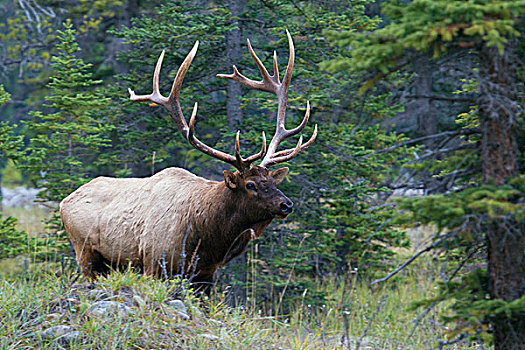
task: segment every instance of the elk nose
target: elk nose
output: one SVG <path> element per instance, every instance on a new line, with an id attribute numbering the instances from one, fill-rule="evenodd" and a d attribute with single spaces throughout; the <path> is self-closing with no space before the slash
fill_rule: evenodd
<path id="1" fill-rule="evenodd" d="M 280 209 L 283 214 L 291 214 L 289 213 L 293 212 L 293 202 L 289 200 L 286 200 L 280 203 Z"/>

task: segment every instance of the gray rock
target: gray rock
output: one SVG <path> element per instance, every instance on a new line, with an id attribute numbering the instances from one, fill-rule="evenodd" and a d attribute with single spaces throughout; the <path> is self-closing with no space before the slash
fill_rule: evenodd
<path id="1" fill-rule="evenodd" d="M 139 307 L 142 308 L 146 306 L 146 302 L 138 295 L 134 295 L 133 298 L 133 303 L 134 305 Z"/>
<path id="2" fill-rule="evenodd" d="M 91 305 L 88 310 L 88 314 L 95 317 L 110 317 L 115 316 L 122 317 L 126 317 L 133 314 L 133 310 L 129 307 L 121 303 L 114 301 L 100 301 Z"/>
<path id="3" fill-rule="evenodd" d="M 200 336 L 201 337 L 208 340 L 215 341 L 220 339 L 219 337 L 211 334 L 205 333 L 198 336 Z"/>
<path id="4" fill-rule="evenodd" d="M 68 342 L 69 343 L 75 342 L 79 342 L 80 341 L 82 337 L 82 333 L 78 331 L 75 331 L 67 333 L 60 339 L 62 339 Z"/>
<path id="5" fill-rule="evenodd" d="M 174 300 L 168 301 L 166 304 L 171 307 L 177 310 L 187 314 L 187 309 L 186 305 L 180 300 L 176 299 Z"/>
<path id="6" fill-rule="evenodd" d="M 73 327 L 62 325 L 51 327 L 41 333 L 42 339 L 52 340 L 59 343 L 59 344 L 66 345 L 73 343 L 77 343 L 81 341 L 83 335 L 80 331 L 75 331 Z"/>
<path id="7" fill-rule="evenodd" d="M 50 327 L 41 333 L 42 338 L 47 339 L 54 339 L 63 336 L 68 333 L 74 332 L 74 328 L 70 326 L 63 325 L 59 325 L 59 326 Z"/>
<path id="8" fill-rule="evenodd" d="M 173 318 L 179 318 L 185 321 L 190 320 L 190 317 L 185 313 L 177 310 L 171 309 L 168 310 L 169 315 Z"/>

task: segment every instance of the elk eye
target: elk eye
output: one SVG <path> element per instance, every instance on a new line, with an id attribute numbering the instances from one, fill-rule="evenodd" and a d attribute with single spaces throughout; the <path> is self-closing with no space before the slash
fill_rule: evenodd
<path id="1" fill-rule="evenodd" d="M 249 182 L 246 184 L 246 188 L 249 190 L 256 191 L 256 187 L 254 183 L 253 182 Z"/>

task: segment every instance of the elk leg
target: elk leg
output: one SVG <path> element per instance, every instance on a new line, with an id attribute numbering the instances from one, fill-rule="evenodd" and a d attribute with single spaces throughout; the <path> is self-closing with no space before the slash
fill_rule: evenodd
<path id="1" fill-rule="evenodd" d="M 93 279 L 96 277 L 95 272 L 93 269 L 93 263 L 95 259 L 94 253 L 90 246 L 82 244 L 79 244 L 76 242 L 73 243 L 77 262 L 84 277 L 86 278 Z"/>
<path id="2" fill-rule="evenodd" d="M 109 261 L 102 256 L 98 251 L 94 250 L 90 244 L 77 244 L 77 242 L 73 242 L 73 247 L 75 251 L 76 259 L 82 273 L 85 278 L 93 279 L 100 275 L 106 275 L 109 273 L 110 269 Z"/>
<path id="3" fill-rule="evenodd" d="M 244 252 L 249 242 L 256 237 L 254 229 L 249 229 L 245 230 L 240 234 L 232 244 L 229 249 L 224 258 L 221 264 L 225 264 Z"/>

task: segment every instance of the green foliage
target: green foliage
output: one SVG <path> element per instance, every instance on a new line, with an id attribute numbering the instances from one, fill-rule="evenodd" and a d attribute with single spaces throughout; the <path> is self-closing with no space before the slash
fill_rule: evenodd
<path id="1" fill-rule="evenodd" d="M 22 136 L 15 135 L 14 132 L 16 125 L 11 125 L 7 122 L 2 121 L 0 124 L 0 166 L 5 166 L 4 162 L 8 159 L 16 160 L 19 156 L 19 152 L 23 145 L 23 140 Z M 0 83 L 0 106 L 6 103 L 10 100 L 10 95 L 4 89 L 3 85 Z"/>
<path id="2" fill-rule="evenodd" d="M 2 170 L 2 186 L 9 188 L 14 188 L 22 186 L 26 183 L 25 182 L 23 175 L 19 169 L 17 164 L 15 164 L 12 160 L 8 160 L 5 166 Z"/>
<path id="3" fill-rule="evenodd" d="M 326 31 L 327 37 L 340 47 L 350 48 L 343 57 L 328 61 L 322 67 L 333 71 L 348 70 L 361 70 L 376 69 L 383 74 L 389 73 L 391 69 L 406 61 L 408 55 L 415 51 L 425 53 L 431 50 L 435 58 L 451 48 L 463 48 L 474 47 L 479 41 L 488 46 L 496 46 L 501 54 L 508 39 L 519 35 L 516 25 L 518 16 L 525 12 L 525 0 L 505 1 L 481 0 L 462 1 L 433 0 L 416 0 L 406 4 L 394 1 L 384 3 L 383 12 L 388 22 L 385 26 L 366 35 L 355 30 L 336 31 Z"/>
<path id="4" fill-rule="evenodd" d="M 184 81 L 181 93 L 181 105 L 183 110 L 188 110 L 195 101 L 199 103 L 197 129 L 198 137 L 208 144 L 212 144 L 217 135 L 216 129 L 209 129 L 225 122 L 224 116 L 217 112 L 222 105 L 222 95 L 218 103 L 217 97 L 210 94 L 210 89 L 217 89 L 218 79 L 212 78 L 218 73 L 226 69 L 222 55 L 225 49 L 224 35 L 229 30 L 227 13 L 222 7 L 211 5 L 200 7 L 194 7 L 190 4 L 178 3 L 168 4 L 164 3 L 139 17 L 132 19 L 132 26 L 124 26 L 118 31 L 111 32 L 129 45 L 128 50 L 119 53 L 119 60 L 130 65 L 131 72 L 121 77 L 123 82 L 113 87 L 107 87 L 106 95 L 111 97 L 116 103 L 109 106 L 108 116 L 115 127 L 115 131 L 112 136 L 116 161 L 124 172 L 132 165 L 135 175 L 151 175 L 151 168 L 155 171 L 169 166 L 178 165 L 192 168 L 209 159 L 191 147 L 182 137 L 171 120 L 166 118 L 167 114 L 163 107 L 148 108 L 147 104 L 130 102 L 126 89 L 131 88 L 138 94 L 149 94 L 152 88 L 151 79 L 156 62 L 162 50 L 166 50 L 160 81 L 160 90 L 167 95 L 171 89 L 175 73 L 195 42 L 200 40 L 199 50 Z"/>
<path id="5" fill-rule="evenodd" d="M 13 126 L 6 122 L 0 122 L 0 157 L 1 159 L 0 164 L 4 165 L 4 163 L 7 159 L 11 159 L 15 160 L 20 157 L 20 151 L 23 145 L 23 137 L 18 135 L 14 135 L 14 130 L 17 125 Z"/>
<path id="6" fill-rule="evenodd" d="M 32 121 L 26 122 L 27 133 L 31 137 L 23 167 L 38 188 L 42 189 L 38 197 L 43 201 L 59 202 L 75 189 L 87 182 L 90 172 L 99 162 L 103 148 L 110 145 L 106 135 L 112 128 L 101 116 L 102 112 L 109 100 L 92 89 L 99 81 L 94 81 L 88 71 L 91 66 L 75 56 L 80 49 L 74 39 L 75 32 L 70 22 L 65 22 L 63 31 L 57 31 L 60 42 L 57 46 L 60 54 L 52 57 L 53 74 L 48 85 L 50 91 L 44 100 L 48 102 L 44 106 L 53 112 L 44 113 L 39 111 L 31 112 Z"/>
<path id="7" fill-rule="evenodd" d="M 483 225 L 504 215 L 515 215 L 518 221 L 522 220 L 525 212 L 525 206 L 518 200 L 525 192 L 517 186 L 500 186 L 484 185 L 477 187 L 472 187 L 456 193 L 431 195 L 420 198 L 405 198 L 398 201 L 401 210 L 406 210 L 405 214 L 397 219 L 400 224 L 413 223 L 427 224 L 435 223 L 440 231 L 457 229 L 461 227 L 468 228 L 468 220 L 476 220 L 477 224 Z M 463 228 L 462 234 L 475 236 L 480 233 L 477 231 L 471 232 Z M 516 179 L 516 183 L 521 182 Z M 523 176 L 520 181 L 523 182 Z"/>
<path id="8" fill-rule="evenodd" d="M 1 83 L 0 86 L 0 106 L 6 103 L 10 100 L 10 96 L 9 93 L 6 92 L 3 85 Z"/>
<path id="9" fill-rule="evenodd" d="M 75 56 L 80 49 L 75 40 L 75 31 L 70 21 L 63 24 L 63 29 L 57 32 L 59 40 L 57 47 L 59 53 L 51 58 L 53 71 L 48 87 L 50 93 L 45 97 L 46 103 L 44 107 L 51 112 L 34 111 L 30 113 L 32 120 L 25 122 L 27 133 L 30 139 L 23 162 L 22 167 L 37 188 L 41 189 L 38 195 L 39 200 L 46 203 L 57 210 L 57 204 L 74 190 L 89 180 L 90 175 L 103 160 L 104 148 L 111 145 L 107 135 L 113 128 L 101 115 L 109 100 L 92 88 L 100 82 L 92 79 L 92 75 L 89 71 L 91 66 Z M 64 232 L 60 230 L 61 223 L 56 210 L 54 215 L 48 222 L 52 232 L 44 244 L 48 252 L 68 250 L 69 245 Z"/>
<path id="10" fill-rule="evenodd" d="M 285 313 L 291 305 L 302 301 L 316 305 L 325 303 L 330 296 L 319 290 L 312 278 L 322 280 L 331 275 L 350 276 L 358 271 L 361 278 L 368 280 L 390 267 L 394 253 L 391 247 L 408 247 L 409 241 L 404 231 L 395 229 L 392 222 L 396 214 L 392 205 L 384 205 L 384 196 L 389 190 L 383 186 L 395 176 L 393 169 L 399 168 L 411 148 L 401 146 L 393 153 L 375 153 L 375 151 L 400 143 L 404 138 L 393 133 L 386 133 L 375 126 L 364 131 L 350 124 L 340 123 L 319 134 L 316 145 L 298 155 L 292 162 L 290 179 L 280 185 L 283 191 L 295 201 L 296 207 L 294 213 L 283 223 L 269 228 L 264 236 L 254 242 L 256 248 L 249 251 L 247 265 L 247 282 L 235 282 L 246 288 L 251 300 L 273 300 L 273 307 L 279 306 Z M 334 134 L 341 137 L 333 138 Z"/>
<path id="11" fill-rule="evenodd" d="M 481 338 L 485 343 L 490 344 L 492 340 L 489 333 L 491 329 L 493 320 L 497 318 L 510 319 L 515 315 L 520 313 L 525 307 L 525 296 L 511 301 L 505 301 L 501 299 L 490 299 L 489 282 L 486 269 L 475 269 L 474 271 L 464 274 L 461 279 L 445 282 L 438 283 L 438 293 L 431 298 L 425 299 L 412 303 L 411 310 L 429 307 L 437 302 L 447 299 L 453 301 L 449 309 L 451 312 L 440 315 L 440 319 L 446 324 L 453 326 L 446 334 L 446 338 L 453 339 L 462 334 L 468 334 L 471 341 L 475 341 Z"/>
<path id="12" fill-rule="evenodd" d="M 452 335 L 482 333 L 487 338 L 488 322 L 500 335 L 505 326 L 500 317 L 490 312 L 511 312 L 514 319 L 519 318 L 523 305 L 519 298 L 509 302 L 502 301 L 494 281 L 492 290 L 485 286 L 481 294 L 476 293 L 481 289 L 475 282 L 477 272 L 471 275 L 463 272 L 460 268 L 474 259 L 469 255 L 465 256 L 460 253 L 480 250 L 492 257 L 487 264 L 500 269 L 507 263 L 490 249 L 503 249 L 506 235 L 518 235 L 515 242 L 521 242 L 523 216 L 525 211 L 523 204 L 524 191 L 518 184 L 524 180 L 520 178 L 504 186 L 480 185 L 482 171 L 487 182 L 488 165 L 500 161 L 499 157 L 512 157 L 514 146 L 501 147 L 501 154 L 489 154 L 484 147 L 492 147 L 487 134 L 496 131 L 487 129 L 488 120 L 501 117 L 501 128 L 507 130 L 515 127 L 505 119 L 508 115 L 504 110 L 520 103 L 511 92 L 500 93 L 503 86 L 513 90 L 519 87 L 514 80 L 513 64 L 516 53 L 513 49 L 520 34 L 519 29 L 525 9 L 525 1 L 507 1 L 477 0 L 465 1 L 442 1 L 416 0 L 408 2 L 384 2 L 382 13 L 385 17 L 385 25 L 371 32 L 359 32 L 355 30 L 329 31 L 324 32 L 334 44 L 344 49 L 340 57 L 326 61 L 322 66 L 331 71 L 371 71 L 372 77 L 361 87 L 361 92 L 368 90 L 384 77 L 401 72 L 410 72 L 418 58 L 432 56 L 435 63 L 446 62 L 460 53 L 471 55 L 479 60 L 463 68 L 466 78 L 458 82 L 462 86 L 454 93 L 477 97 L 480 108 L 473 104 L 456 118 L 456 124 L 462 127 L 460 134 L 467 135 L 448 150 L 445 146 L 450 140 L 441 141 L 438 146 L 406 166 L 444 182 L 447 193 L 399 200 L 398 204 L 402 214 L 394 221 L 411 225 L 430 224 L 437 226 L 435 246 L 445 250 L 457 269 L 442 289 L 442 294 L 423 305 L 429 307 L 436 301 L 453 300 L 452 317 L 445 320 L 453 325 Z M 523 252 L 517 251 L 513 257 L 518 265 L 523 263 Z M 487 109 L 487 102 L 501 97 L 503 101 Z M 515 328 L 519 338 L 523 331 L 522 323 L 513 323 Z M 492 77 L 494 70 L 500 70 L 503 78 L 499 80 Z M 523 280 L 515 282 L 516 274 L 512 274 L 513 284 L 523 286 Z M 499 141 L 513 143 L 512 132 L 507 135 L 509 139 Z M 486 64 L 500 59 L 500 66 Z M 505 279 L 508 277 L 491 275 L 492 279 Z M 523 295 L 522 287 L 512 298 Z M 476 129 L 481 129 L 481 135 L 476 135 Z"/>
<path id="13" fill-rule="evenodd" d="M 20 158 L 23 145 L 23 136 L 15 134 L 16 125 L 11 125 L 9 122 L 3 121 L 0 124 L 0 181 L 0 185 L 10 181 L 15 183 L 21 181 L 21 175 L 14 167 L 14 161 L 16 161 Z M 10 98 L 10 96 L 4 89 L 3 85 L 0 84 L 0 106 L 8 102 Z M 0 192 L 0 202 L 1 200 L 1 190 Z"/>
<path id="14" fill-rule="evenodd" d="M 25 231 L 21 231 L 16 228 L 17 220 L 16 218 L 10 216 L 4 219 L 3 220 L 0 215 L 0 259 L 15 257 L 21 254 L 26 253 L 29 251 L 30 244 L 28 236 Z"/>

